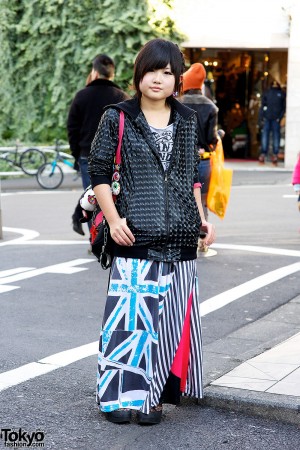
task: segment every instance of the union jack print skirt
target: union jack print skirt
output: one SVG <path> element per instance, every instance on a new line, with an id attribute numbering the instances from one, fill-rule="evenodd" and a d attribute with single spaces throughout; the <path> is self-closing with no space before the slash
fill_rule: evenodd
<path id="1" fill-rule="evenodd" d="M 113 261 L 99 345 L 97 384 L 97 398 L 101 411 L 108 412 L 121 408 L 129 408 L 148 413 L 151 407 L 163 402 L 177 404 L 182 394 L 199 398 L 203 397 L 202 374 L 202 345 L 198 290 L 198 281 L 195 260 L 171 263 L 116 257 Z"/>

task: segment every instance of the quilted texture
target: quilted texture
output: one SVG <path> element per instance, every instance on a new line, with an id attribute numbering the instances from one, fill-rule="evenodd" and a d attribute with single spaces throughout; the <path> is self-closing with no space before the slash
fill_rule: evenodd
<path id="1" fill-rule="evenodd" d="M 174 130 L 174 144 L 169 169 L 164 171 L 152 133 L 142 112 L 138 107 L 137 100 L 133 99 L 123 102 L 108 109 L 103 115 L 92 145 L 89 161 L 89 170 L 93 186 L 102 183 L 111 183 L 113 161 L 118 140 L 119 108 L 123 109 L 125 114 L 125 125 L 121 153 L 122 160 L 120 172 L 121 191 L 117 199 L 116 206 L 121 217 L 126 217 L 128 225 L 135 237 L 135 243 L 133 247 L 115 247 L 115 256 L 140 257 L 157 260 L 174 261 L 195 258 L 200 225 L 201 221 L 193 192 L 193 186 L 197 179 L 197 124 L 194 111 L 174 100 L 172 107 Z"/>

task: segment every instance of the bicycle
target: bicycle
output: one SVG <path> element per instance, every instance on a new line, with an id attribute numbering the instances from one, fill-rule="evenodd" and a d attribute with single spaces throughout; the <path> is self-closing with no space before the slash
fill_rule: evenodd
<path id="1" fill-rule="evenodd" d="M 40 186 L 45 189 L 55 189 L 59 187 L 62 183 L 64 179 L 64 172 L 60 164 L 64 164 L 70 168 L 74 169 L 74 162 L 73 157 L 65 153 L 60 152 L 60 144 L 58 140 L 56 140 L 55 146 L 54 150 L 56 154 L 53 161 L 42 164 L 39 168 L 36 175 L 37 181 Z M 71 157 L 73 161 L 70 161 Z"/>
<path id="2" fill-rule="evenodd" d="M 38 169 L 41 165 L 46 163 L 46 157 L 44 153 L 40 150 L 36 148 L 29 148 L 19 153 L 20 143 L 17 139 L 16 146 L 14 150 L 9 150 L 1 154 L 0 155 L 0 173 L 7 172 L 7 165 L 12 165 L 22 169 L 21 170 L 27 175 L 31 175 L 32 176 L 37 174 Z M 11 153 L 13 155 L 10 157 Z"/>

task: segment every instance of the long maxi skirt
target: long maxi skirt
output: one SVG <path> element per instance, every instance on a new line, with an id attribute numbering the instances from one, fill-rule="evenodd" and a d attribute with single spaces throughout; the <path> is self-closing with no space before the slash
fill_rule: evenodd
<path id="1" fill-rule="evenodd" d="M 151 407 L 163 402 L 178 404 L 181 395 L 203 398 L 202 373 L 202 346 L 198 291 L 198 281 L 195 260 L 170 263 L 119 257 L 113 259 L 99 347 L 97 382 L 97 398 L 101 411 L 108 412 L 121 408 L 136 409 L 148 414 Z"/>

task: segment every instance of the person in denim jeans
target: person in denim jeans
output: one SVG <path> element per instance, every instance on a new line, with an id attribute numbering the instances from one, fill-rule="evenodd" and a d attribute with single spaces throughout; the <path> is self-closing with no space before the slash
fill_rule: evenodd
<path id="1" fill-rule="evenodd" d="M 286 105 L 286 96 L 279 83 L 274 79 L 270 88 L 263 94 L 260 112 L 259 119 L 263 126 L 261 142 L 261 153 L 259 157 L 259 162 L 264 163 L 269 151 L 269 141 L 270 135 L 272 132 L 273 148 L 272 163 L 277 166 L 280 143 L 280 123 L 285 113 Z"/>
<path id="2" fill-rule="evenodd" d="M 92 64 L 92 69 L 86 81 L 86 86 L 76 93 L 71 105 L 68 116 L 67 125 L 68 136 L 71 152 L 75 159 L 75 163 L 74 168 L 80 169 L 83 187 L 84 191 L 90 184 L 90 178 L 88 172 L 88 158 L 92 142 L 96 133 L 100 120 L 107 105 L 119 103 L 130 97 L 124 92 L 112 81 L 115 74 L 115 65 L 113 60 L 108 56 L 104 54 L 100 54 L 95 57 Z M 85 235 L 80 220 L 82 217 L 82 211 L 79 200 L 72 217 L 73 230 L 81 235 Z"/>

